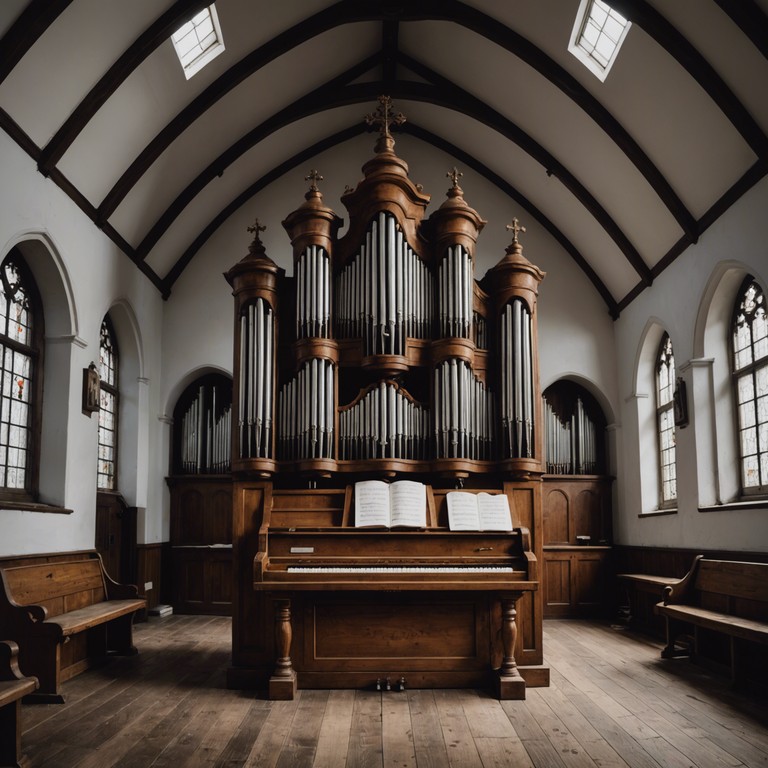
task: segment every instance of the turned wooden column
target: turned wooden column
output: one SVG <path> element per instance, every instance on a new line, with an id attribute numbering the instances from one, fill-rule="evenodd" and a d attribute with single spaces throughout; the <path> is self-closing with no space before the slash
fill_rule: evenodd
<path id="1" fill-rule="evenodd" d="M 295 696 L 297 689 L 297 677 L 290 658 L 290 649 L 292 637 L 291 614 L 291 604 L 289 599 L 274 600 L 275 612 L 275 647 L 277 655 L 274 672 L 269 682 L 269 698 L 275 700 L 292 700 Z"/>
<path id="2" fill-rule="evenodd" d="M 525 682 L 520 674 L 514 656 L 514 650 L 517 638 L 516 607 L 517 600 L 521 597 L 521 593 L 517 593 L 513 596 L 501 598 L 502 610 L 502 635 L 503 659 L 499 672 L 497 686 L 499 699 L 512 699 L 521 700 L 525 699 Z"/>

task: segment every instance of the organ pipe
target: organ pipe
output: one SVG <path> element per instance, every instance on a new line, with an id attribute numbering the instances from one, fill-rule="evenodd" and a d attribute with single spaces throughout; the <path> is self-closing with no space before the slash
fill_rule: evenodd
<path id="1" fill-rule="evenodd" d="M 195 395 L 181 415 L 178 465 L 181 472 L 186 474 L 227 473 L 230 469 L 231 406 L 229 402 L 222 403 L 222 395 L 217 390 L 216 386 L 200 385 Z"/>
<path id="2" fill-rule="evenodd" d="M 339 338 L 363 338 L 364 355 L 405 355 L 405 338 L 429 338 L 432 330 L 432 275 L 428 268 L 408 243 L 394 216 L 390 212 L 380 211 L 370 222 L 363 241 L 351 260 L 345 265 L 336 278 L 335 291 L 339 307 L 336 322 L 336 333 Z"/>
<path id="3" fill-rule="evenodd" d="M 436 458 L 458 458 L 474 460 L 490 460 L 494 458 L 495 416 L 494 398 L 483 382 L 475 376 L 469 364 L 464 360 L 454 358 L 442 361 L 434 370 L 433 401 L 434 424 L 433 431 Z"/>
<path id="4" fill-rule="evenodd" d="M 572 413 L 562 418 L 550 403 L 544 400 L 545 435 L 546 453 L 546 471 L 551 474 L 595 474 L 598 470 L 598 457 L 597 426 L 586 410 L 581 398 L 577 398 Z"/>
<path id="5" fill-rule="evenodd" d="M 531 458 L 534 454 L 534 443 L 533 368 L 531 338 L 531 318 L 528 308 L 521 299 L 515 298 L 505 306 L 502 313 L 500 350 L 501 360 L 501 388 L 502 394 L 501 417 L 503 438 L 502 440 L 506 458 Z"/>
<path id="6" fill-rule="evenodd" d="M 272 393 L 274 365 L 274 321 L 272 309 L 266 301 L 260 297 L 246 306 L 240 318 L 240 328 L 239 395 L 240 409 L 238 425 L 239 433 L 239 454 L 241 458 L 272 458 Z"/>
<path id="7" fill-rule="evenodd" d="M 373 385 L 356 401 L 339 411 L 340 455 L 341 460 L 360 460 L 382 458 L 423 460 L 429 458 L 429 432 L 430 416 L 428 408 L 415 401 L 395 381 L 385 380 Z"/>

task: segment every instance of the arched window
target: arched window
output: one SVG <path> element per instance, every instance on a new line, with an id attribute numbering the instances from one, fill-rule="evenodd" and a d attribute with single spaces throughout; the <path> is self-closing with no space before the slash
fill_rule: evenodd
<path id="1" fill-rule="evenodd" d="M 675 504 L 677 499 L 674 397 L 676 379 L 675 374 L 675 364 L 672 343 L 669 335 L 665 333 L 662 338 L 657 357 L 655 370 L 656 374 L 655 390 L 656 394 L 656 416 L 660 481 L 660 507 L 668 507 Z"/>
<path id="2" fill-rule="evenodd" d="M 117 484 L 118 411 L 119 406 L 118 373 L 119 354 L 113 326 L 107 315 L 102 322 L 100 337 L 99 367 L 100 385 L 100 401 L 98 439 L 98 456 L 97 485 L 99 490 L 116 490 Z"/>
<path id="3" fill-rule="evenodd" d="M 768 492 L 768 320 L 766 316 L 765 291 L 751 276 L 745 280 L 737 297 L 732 324 L 733 366 L 733 378 L 738 417 L 738 439 L 742 489 L 745 494 L 762 494 Z"/>
<path id="4" fill-rule="evenodd" d="M 226 375 L 213 373 L 202 376 L 190 384 L 180 396 L 174 409 L 173 422 L 173 444 L 172 471 L 176 474 L 223 474 L 230 473 L 232 381 Z"/>
<path id="5" fill-rule="evenodd" d="M 0 382 L 0 496 L 5 500 L 34 501 L 37 493 L 37 470 L 39 462 L 39 428 L 41 408 L 43 318 L 41 305 L 34 281 L 20 254 L 14 250 L 9 253 L 0 265 L 0 343 L 2 376 Z"/>

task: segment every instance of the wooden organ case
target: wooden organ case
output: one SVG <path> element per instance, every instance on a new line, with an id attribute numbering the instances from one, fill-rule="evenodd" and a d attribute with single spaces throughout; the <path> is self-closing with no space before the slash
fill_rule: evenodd
<path id="1" fill-rule="evenodd" d="M 343 221 L 323 203 L 315 171 L 303 204 L 283 221 L 293 246 L 294 277 L 289 277 L 266 255 L 256 223 L 250 252 L 225 274 L 235 297 L 233 421 L 233 649 L 227 684 L 236 688 L 268 687 L 271 698 L 292 698 L 297 688 L 380 687 L 493 687 L 500 698 L 525 698 L 525 685 L 548 685 L 542 650 L 541 547 L 541 449 L 536 319 L 538 285 L 544 274 L 523 257 L 515 219 L 513 242 L 500 262 L 478 283 L 474 277 L 476 239 L 485 222 L 464 200 L 455 168 L 446 201 L 427 219 L 424 214 L 430 198 L 409 180 L 407 164 L 395 154 L 391 128 L 390 99 L 382 96 L 377 112 L 366 119 L 380 128 L 374 156 L 363 167 L 364 178 L 341 197 L 350 217 L 345 236 L 337 236 Z M 414 530 L 354 527 L 355 482 L 370 479 L 413 479 L 425 484 L 427 525 Z M 515 529 L 510 532 L 454 531 L 448 525 L 446 494 L 457 487 L 507 495 Z"/>

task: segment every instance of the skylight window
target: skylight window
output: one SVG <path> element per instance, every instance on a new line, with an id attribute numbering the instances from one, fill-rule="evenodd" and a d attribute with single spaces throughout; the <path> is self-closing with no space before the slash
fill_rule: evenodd
<path id="1" fill-rule="evenodd" d="M 605 80 L 617 56 L 620 47 L 631 25 L 630 22 L 601 0 L 582 0 L 579 9 L 568 49 L 575 56 L 602 81 Z"/>
<path id="2" fill-rule="evenodd" d="M 217 15 L 214 5 L 210 5 L 195 15 L 172 35 L 172 41 L 187 79 L 191 77 L 213 59 L 225 50 Z"/>

